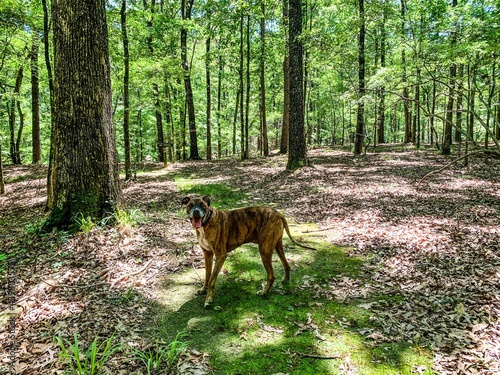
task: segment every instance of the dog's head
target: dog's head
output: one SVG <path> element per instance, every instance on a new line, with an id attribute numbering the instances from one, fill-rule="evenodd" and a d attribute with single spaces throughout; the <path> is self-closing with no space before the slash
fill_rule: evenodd
<path id="1" fill-rule="evenodd" d="M 192 225 L 194 229 L 200 228 L 207 222 L 211 215 L 210 208 L 210 197 L 206 196 L 202 198 L 192 198 L 187 196 L 182 199 L 182 205 L 185 209 L 187 215 L 190 220 Z"/>

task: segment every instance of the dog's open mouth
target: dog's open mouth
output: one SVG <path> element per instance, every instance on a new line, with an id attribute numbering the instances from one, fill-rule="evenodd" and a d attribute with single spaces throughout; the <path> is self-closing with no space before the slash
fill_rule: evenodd
<path id="1" fill-rule="evenodd" d="M 202 218 L 200 217 L 195 217 L 191 218 L 191 223 L 194 229 L 201 228 L 202 226 Z"/>

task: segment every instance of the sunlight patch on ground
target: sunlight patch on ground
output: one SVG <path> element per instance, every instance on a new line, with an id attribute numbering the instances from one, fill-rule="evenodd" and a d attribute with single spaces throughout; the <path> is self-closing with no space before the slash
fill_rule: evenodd
<path id="1" fill-rule="evenodd" d="M 195 298 L 196 290 L 201 287 L 201 278 L 204 273 L 204 269 L 195 270 L 194 268 L 187 268 L 186 271 L 171 274 L 165 278 L 161 285 L 162 286 L 158 296 L 158 301 L 169 311 L 177 311 L 187 302 Z"/>

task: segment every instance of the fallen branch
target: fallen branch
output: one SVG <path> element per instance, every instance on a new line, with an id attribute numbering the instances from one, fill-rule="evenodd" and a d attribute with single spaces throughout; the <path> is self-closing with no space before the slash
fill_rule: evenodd
<path id="1" fill-rule="evenodd" d="M 151 264 L 153 260 L 154 259 L 150 259 L 146 264 L 144 267 L 139 270 L 122 276 L 117 279 L 111 283 L 110 289 L 114 289 L 113 288 L 117 283 L 126 278 L 130 277 L 135 276 L 143 272 L 148 269 Z"/>
<path id="2" fill-rule="evenodd" d="M 421 184 L 423 180 L 434 174 L 440 173 L 441 172 L 445 170 L 454 164 L 470 156 L 478 154 L 484 154 L 488 156 L 490 156 L 496 159 L 500 159 L 500 152 L 498 151 L 484 150 L 478 150 L 466 154 L 454 160 L 443 167 L 439 169 L 430 172 L 420 179 L 418 183 L 417 182 L 417 187 Z"/>

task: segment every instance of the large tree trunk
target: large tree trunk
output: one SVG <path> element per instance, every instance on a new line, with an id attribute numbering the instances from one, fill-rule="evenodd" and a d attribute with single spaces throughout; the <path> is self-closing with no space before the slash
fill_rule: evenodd
<path id="1" fill-rule="evenodd" d="M 64 227 L 75 222 L 78 217 L 98 219 L 111 215 L 116 211 L 120 198 L 119 173 L 112 116 L 111 87 L 105 0 L 52 0 L 52 9 L 54 32 L 54 114 L 53 155 L 54 199 L 51 214 L 46 223 L 46 228 L 57 227 Z"/>
<path id="2" fill-rule="evenodd" d="M 289 37 L 290 75 L 290 120 L 289 137 L 287 170 L 295 170 L 307 164 L 306 149 L 306 143 L 304 129 L 304 97 L 303 74 L 303 46 L 301 38 L 302 30 L 302 0 L 290 0 L 289 5 L 289 14 L 290 18 Z"/>
<path id="3" fill-rule="evenodd" d="M 206 101 L 207 99 L 206 116 L 207 137 L 206 144 L 206 156 L 207 160 L 212 160 L 211 133 L 211 86 L 210 63 L 210 50 L 211 38 L 207 36 L 206 43 Z"/>
<path id="4" fill-rule="evenodd" d="M 281 138 L 280 147 L 280 153 L 283 154 L 287 153 L 288 149 L 289 130 L 290 100 L 290 84 L 289 63 L 290 65 L 288 49 L 289 51 L 289 40 L 287 34 L 285 37 L 285 55 L 283 59 L 283 74 L 284 78 L 283 91 L 284 95 L 283 112 L 283 118 Z M 289 20 L 289 7 L 288 0 L 283 0 L 283 26 L 286 34 L 288 30 Z"/>
<path id="5" fill-rule="evenodd" d="M 47 178 L 47 198 L 46 209 L 51 209 L 53 206 L 53 187 L 54 175 L 52 167 L 53 167 L 53 143 L 54 125 L 54 102 L 53 98 L 54 94 L 53 75 L 50 56 L 49 37 L 49 13 L 46 0 L 42 0 L 43 12 L 43 18 L 44 30 L 43 34 L 44 56 L 48 79 L 49 89 L 51 129 L 51 139 L 49 157 L 49 164 Z"/>
<path id="6" fill-rule="evenodd" d="M 32 90 L 31 94 L 32 100 L 32 163 L 37 164 L 41 162 L 41 148 L 40 125 L 40 108 L 39 85 L 38 63 L 39 41 L 38 30 L 33 29 L 31 56 L 31 86 Z"/>
<path id="7" fill-rule="evenodd" d="M 364 105 L 365 83 L 365 23 L 364 0 L 359 0 L 359 10 L 360 26 L 358 44 L 358 86 L 359 84 L 358 93 L 358 104 L 356 128 L 354 151 L 355 155 L 360 155 L 363 151 L 363 147 L 365 135 L 364 116 Z"/>
<path id="8" fill-rule="evenodd" d="M 126 0 L 122 0 L 121 11 L 121 19 L 122 35 L 124 55 L 124 74 L 123 83 L 124 87 L 123 91 L 124 111 L 123 127 L 124 135 L 125 168 L 125 180 L 128 180 L 132 178 L 131 167 L 130 132 L 129 127 L 130 119 L 130 106 L 129 83 L 129 43 L 127 31 L 126 16 L 127 8 L 127 4 Z"/>
<path id="9" fill-rule="evenodd" d="M 265 3 L 263 0 L 261 3 L 261 17 L 260 21 L 261 43 L 261 49 L 260 72 L 260 91 L 261 106 L 260 104 L 261 111 L 262 133 L 262 148 L 264 156 L 269 156 L 269 150 L 267 129 L 266 108 L 266 101 L 265 78 Z"/>
<path id="10" fill-rule="evenodd" d="M 186 102 L 188 118 L 190 142 L 190 154 L 189 159 L 194 160 L 199 160 L 200 158 L 198 149 L 194 102 L 190 73 L 190 68 L 187 57 L 187 30 L 184 24 L 181 30 L 181 53 L 182 67 L 184 71 L 184 82 L 186 97 Z M 193 0 L 182 0 L 181 7 L 183 21 L 189 20 L 191 17 L 192 8 L 193 4 Z"/>

